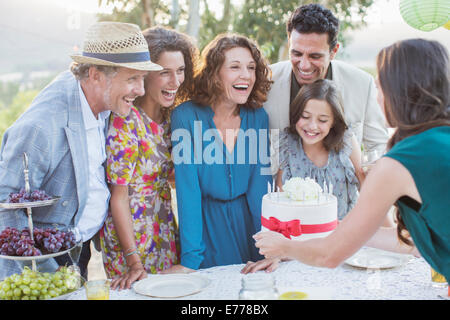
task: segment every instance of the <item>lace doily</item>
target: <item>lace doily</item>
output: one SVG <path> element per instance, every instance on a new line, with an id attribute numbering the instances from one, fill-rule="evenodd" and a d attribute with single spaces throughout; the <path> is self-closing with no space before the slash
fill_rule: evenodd
<path id="1" fill-rule="evenodd" d="M 447 296 L 447 288 L 436 288 L 431 286 L 430 268 L 423 258 L 412 258 L 409 262 L 399 267 L 388 269 L 360 269 L 344 264 L 334 269 L 321 268 L 309 266 L 295 261 L 281 262 L 278 269 L 272 273 L 275 278 L 277 287 L 317 288 L 328 291 L 328 295 L 323 299 L 356 300 L 431 300 L 439 299 L 438 294 Z M 244 275 L 240 273 L 245 264 L 222 266 L 199 270 L 195 273 L 211 279 L 211 284 L 199 293 L 181 298 L 187 300 L 233 300 L 238 299 L 238 295 L 241 288 L 241 279 Z M 140 295 L 131 290 L 110 290 L 110 300 L 146 300 L 155 298 Z M 82 300 L 87 299 L 83 288 L 71 294 L 67 299 L 76 300 Z"/>

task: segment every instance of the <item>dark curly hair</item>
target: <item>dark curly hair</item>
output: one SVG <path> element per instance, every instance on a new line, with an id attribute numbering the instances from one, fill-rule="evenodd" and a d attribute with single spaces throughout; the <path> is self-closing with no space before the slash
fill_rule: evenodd
<path id="1" fill-rule="evenodd" d="M 230 49 L 240 47 L 249 49 L 256 64 L 256 78 L 254 86 L 245 106 L 253 109 L 260 108 L 267 99 L 267 94 L 270 88 L 272 82 L 270 79 L 270 70 L 267 62 L 256 43 L 246 37 L 236 34 L 230 34 L 228 33 L 219 35 L 206 46 L 202 52 L 201 64 L 199 70 L 194 79 L 194 90 L 191 99 L 203 106 L 214 104 L 221 96 L 224 92 L 219 76 L 219 72 L 225 60 L 225 52 Z"/>
<path id="2" fill-rule="evenodd" d="M 169 52 L 180 51 L 184 58 L 185 67 L 184 74 L 184 81 L 178 89 L 174 105 L 174 107 L 187 100 L 188 100 L 193 89 L 194 75 L 199 59 L 199 51 L 195 45 L 193 40 L 187 35 L 177 31 L 165 27 L 155 26 L 144 30 L 142 32 L 147 42 L 152 61 L 157 63 L 162 53 L 169 51 Z M 143 98 L 139 96 L 136 100 L 136 105 L 139 105 Z"/>
<path id="3" fill-rule="evenodd" d="M 298 7 L 291 15 L 287 22 L 286 28 L 289 38 L 293 29 L 300 33 L 328 33 L 328 43 L 331 49 L 335 47 L 338 41 L 339 21 L 330 10 L 319 4 L 309 4 Z"/>
<path id="4" fill-rule="evenodd" d="M 418 134 L 433 127 L 442 126 L 450 126 L 450 71 L 449 56 L 445 47 L 436 41 L 420 39 L 412 39 L 397 42 L 381 50 L 377 56 L 377 67 L 379 83 L 384 96 L 384 102 L 386 118 L 389 125 L 397 128 L 388 143 L 388 149 L 392 148 L 398 142 L 410 136 Z M 397 209 L 396 215 L 398 222 L 397 232 L 400 240 L 408 244 L 412 244 L 404 235 L 406 228 Z"/>

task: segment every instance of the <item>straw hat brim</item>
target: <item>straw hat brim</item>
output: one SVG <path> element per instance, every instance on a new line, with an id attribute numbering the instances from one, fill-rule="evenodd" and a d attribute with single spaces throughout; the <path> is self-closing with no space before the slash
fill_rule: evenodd
<path id="1" fill-rule="evenodd" d="M 79 55 L 72 55 L 70 56 L 76 63 L 81 63 L 99 65 L 121 67 L 138 70 L 145 71 L 159 71 L 164 68 L 157 64 L 150 61 L 141 62 L 123 63 L 116 63 L 105 60 Z"/>

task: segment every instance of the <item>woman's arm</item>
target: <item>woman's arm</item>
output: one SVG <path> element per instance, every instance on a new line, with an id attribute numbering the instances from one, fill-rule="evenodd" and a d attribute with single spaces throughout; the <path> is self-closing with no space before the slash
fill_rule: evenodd
<path id="1" fill-rule="evenodd" d="M 364 245 L 388 251 L 390 251 L 405 254 L 411 254 L 419 258 L 420 254 L 415 246 L 410 246 L 404 243 L 399 241 L 397 234 L 397 228 L 393 227 L 380 227 L 370 240 Z"/>
<path id="2" fill-rule="evenodd" d="M 381 158 L 367 177 L 360 194 L 357 204 L 330 235 L 324 238 L 301 241 L 290 241 L 280 234 L 273 232 L 266 232 L 257 234 L 253 237 L 257 240 L 256 246 L 260 249 L 260 253 L 269 258 L 292 258 L 311 265 L 334 268 L 356 252 L 360 248 L 375 234 L 393 203 L 403 195 L 407 195 L 421 203 L 420 197 L 412 177 L 405 167 L 395 160 L 388 158 Z"/>
<path id="3" fill-rule="evenodd" d="M 135 251 L 136 249 L 136 243 L 128 196 L 128 186 L 124 185 L 111 185 L 111 196 L 110 205 L 113 222 L 124 258 L 129 269 L 127 273 L 113 280 L 111 284 L 112 290 L 118 287 L 122 289 L 126 288 L 129 289 L 134 281 L 145 278 L 147 274 L 142 263 L 138 252 L 126 256 L 126 255 Z"/>

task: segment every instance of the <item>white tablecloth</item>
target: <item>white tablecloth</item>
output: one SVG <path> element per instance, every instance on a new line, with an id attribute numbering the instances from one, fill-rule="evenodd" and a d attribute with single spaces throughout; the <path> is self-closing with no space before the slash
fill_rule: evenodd
<path id="1" fill-rule="evenodd" d="M 438 294 L 447 296 L 447 288 L 435 288 L 430 285 L 430 266 L 421 258 L 411 257 L 408 263 L 392 269 L 361 269 L 344 264 L 334 269 L 321 268 L 309 266 L 295 261 L 282 262 L 277 270 L 271 274 L 275 277 L 276 285 L 281 291 L 288 289 L 308 292 L 313 299 L 363 300 L 432 300 L 439 299 Z M 199 293 L 181 298 L 191 300 L 237 300 L 241 284 L 241 279 L 244 275 L 240 271 L 244 264 L 223 266 L 199 270 L 194 273 L 211 279 L 210 284 Z M 131 300 L 154 299 L 150 297 L 137 294 L 132 290 L 110 290 L 110 300 Z M 80 289 L 70 295 L 67 299 L 80 300 L 86 299 L 84 289 Z"/>

